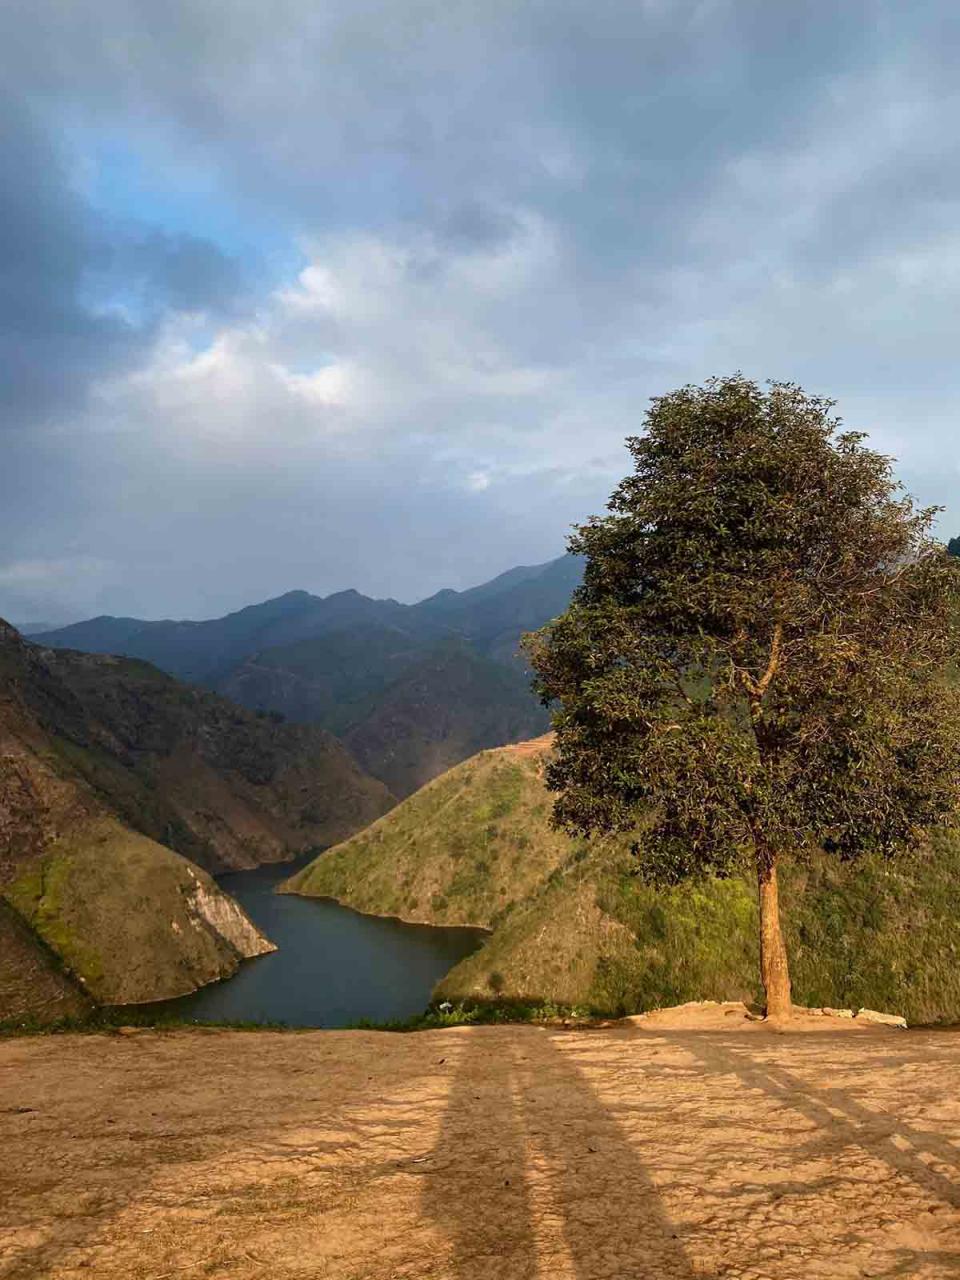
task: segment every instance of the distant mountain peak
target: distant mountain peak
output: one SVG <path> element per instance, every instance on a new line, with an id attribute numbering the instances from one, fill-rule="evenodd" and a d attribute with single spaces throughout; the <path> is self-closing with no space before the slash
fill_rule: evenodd
<path id="1" fill-rule="evenodd" d="M 419 606 L 429 606 L 440 602 L 452 600 L 458 597 L 460 593 L 454 589 L 449 587 L 441 589 L 432 595 L 419 602 Z"/>

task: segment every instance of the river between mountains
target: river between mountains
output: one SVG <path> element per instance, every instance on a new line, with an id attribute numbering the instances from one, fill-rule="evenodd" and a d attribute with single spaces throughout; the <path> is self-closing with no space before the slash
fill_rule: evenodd
<path id="1" fill-rule="evenodd" d="M 307 858 L 223 875 L 217 880 L 243 907 L 250 917 L 279 948 L 277 952 L 244 962 L 233 978 L 206 986 L 193 994 L 144 1008 L 202 1021 L 281 1022 L 297 1026 L 337 1028 L 365 1019 L 379 1021 L 406 1018 L 422 1011 L 429 1001 L 434 984 L 458 961 L 476 949 L 486 936 L 482 930 L 405 924 L 396 920 L 363 915 L 332 901 L 274 893 L 277 885 L 311 860 Z"/>

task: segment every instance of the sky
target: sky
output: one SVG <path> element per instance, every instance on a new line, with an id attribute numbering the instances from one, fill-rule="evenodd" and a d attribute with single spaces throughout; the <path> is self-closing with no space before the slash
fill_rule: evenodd
<path id="1" fill-rule="evenodd" d="M 96 614 L 208 618 L 297 587 L 324 594 L 348 587 L 409 601 L 561 554 L 570 526 L 599 511 L 630 463 L 622 441 L 641 430 L 650 397 L 719 373 L 792 381 L 835 400 L 843 422 L 898 459 L 898 476 L 921 502 L 943 505 L 942 536 L 960 531 L 960 77 L 960 5 L 911 0 L 385 0 L 5 0 L 0 14 L 0 616 L 57 623 Z"/>

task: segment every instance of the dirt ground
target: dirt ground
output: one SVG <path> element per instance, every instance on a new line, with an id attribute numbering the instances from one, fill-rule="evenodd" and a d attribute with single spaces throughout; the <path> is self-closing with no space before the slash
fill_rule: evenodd
<path id="1" fill-rule="evenodd" d="M 139 1280 L 193 1277 L 494 1280 L 688 1280 L 693 1277 L 787 1278 L 906 1277 L 917 1280 L 960 1275 L 960 1036 L 950 1033 L 821 1028 L 798 1034 L 721 1024 L 714 1030 L 679 1029 L 658 1020 L 587 1030 L 484 1026 L 406 1035 L 365 1032 L 257 1033 L 201 1030 L 0 1041 L 0 1276 Z"/>

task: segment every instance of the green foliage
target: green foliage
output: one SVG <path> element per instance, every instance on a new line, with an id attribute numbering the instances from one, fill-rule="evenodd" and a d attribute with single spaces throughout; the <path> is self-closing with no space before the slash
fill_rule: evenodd
<path id="1" fill-rule="evenodd" d="M 949 539 L 947 546 L 947 553 L 952 556 L 960 557 L 960 536 Z"/>
<path id="2" fill-rule="evenodd" d="M 591 1003 L 609 1012 L 628 1013 L 700 999 L 754 999 L 756 992 L 756 948 L 757 912 L 755 891 L 744 878 L 691 880 L 677 885 L 656 888 L 637 878 L 609 873 L 601 878 L 597 894 L 600 907 L 629 930 L 635 940 L 634 946 L 600 955 L 590 994 Z"/>
<path id="3" fill-rule="evenodd" d="M 839 432 L 829 403 L 782 383 L 767 390 L 736 376 L 677 391 L 653 401 L 643 436 L 628 440 L 635 467 L 609 500 L 610 514 L 580 527 L 569 548 L 587 558 L 585 578 L 567 613 L 526 641 L 542 699 L 556 701 L 557 756 L 547 771 L 558 823 L 574 833 L 625 831 L 649 821 L 649 837 L 641 844 L 644 871 L 661 881 L 678 881 L 694 873 L 731 871 L 746 852 L 763 864 L 782 853 L 820 847 L 847 859 L 916 845 L 925 830 L 953 812 L 960 786 L 958 690 L 942 678 L 948 659 L 957 650 L 958 567 L 928 534 L 935 509 L 916 510 L 892 479 L 889 460 L 863 446 L 861 434 Z"/>
<path id="4" fill-rule="evenodd" d="M 783 865 L 785 934 L 792 959 L 792 987 L 797 1002 L 805 1006 L 867 1007 L 900 1012 L 912 1023 L 956 1022 L 960 1017 L 960 921 L 955 910 L 956 886 L 960 879 L 960 834 L 938 831 L 922 849 L 893 860 L 871 853 L 850 864 L 816 851 Z M 655 888 L 638 878 L 620 876 L 611 869 L 598 876 L 598 899 L 606 913 L 630 930 L 636 945 L 601 953 L 589 992 L 583 993 L 593 1008 L 609 1013 L 630 1012 L 697 999 L 755 999 L 760 996 L 756 974 L 757 892 L 747 872 L 726 878 L 691 878 L 678 885 Z"/>
<path id="5" fill-rule="evenodd" d="M 466 1025 L 493 1025 L 515 1023 L 546 1024 L 587 1020 L 595 1015 L 595 1011 L 586 1006 L 560 1004 L 552 1001 L 524 1000 L 495 998 L 491 999 L 466 999 L 455 1003 L 445 1002 L 431 1004 L 424 1013 L 405 1019 L 378 1021 L 363 1019 L 352 1025 L 354 1029 L 408 1032 Z"/>
<path id="6" fill-rule="evenodd" d="M 957 1021 L 960 1016 L 960 926 L 956 910 L 956 887 L 960 879 L 960 833 L 938 830 L 924 847 L 892 861 L 876 854 L 863 857 L 854 868 L 840 865 L 832 857 L 814 854 L 802 866 L 791 867 L 787 881 L 790 908 L 786 916 L 787 934 L 793 957 L 793 981 L 799 998 L 805 1004 L 897 1010 L 914 1023 Z"/>
<path id="7" fill-rule="evenodd" d="M 125 1006 L 97 1008 L 86 1014 L 66 1016 L 50 1021 L 32 1015 L 0 1019 L 0 1036 L 8 1038 L 35 1035 L 53 1035 L 73 1033 L 93 1034 L 115 1032 L 120 1028 L 133 1027 L 144 1030 L 170 1031 L 203 1028 L 215 1028 L 220 1030 L 275 1031 L 310 1030 L 314 1028 L 296 1028 L 282 1022 L 233 1020 L 229 1021 L 187 1020 L 162 1010 Z"/>

